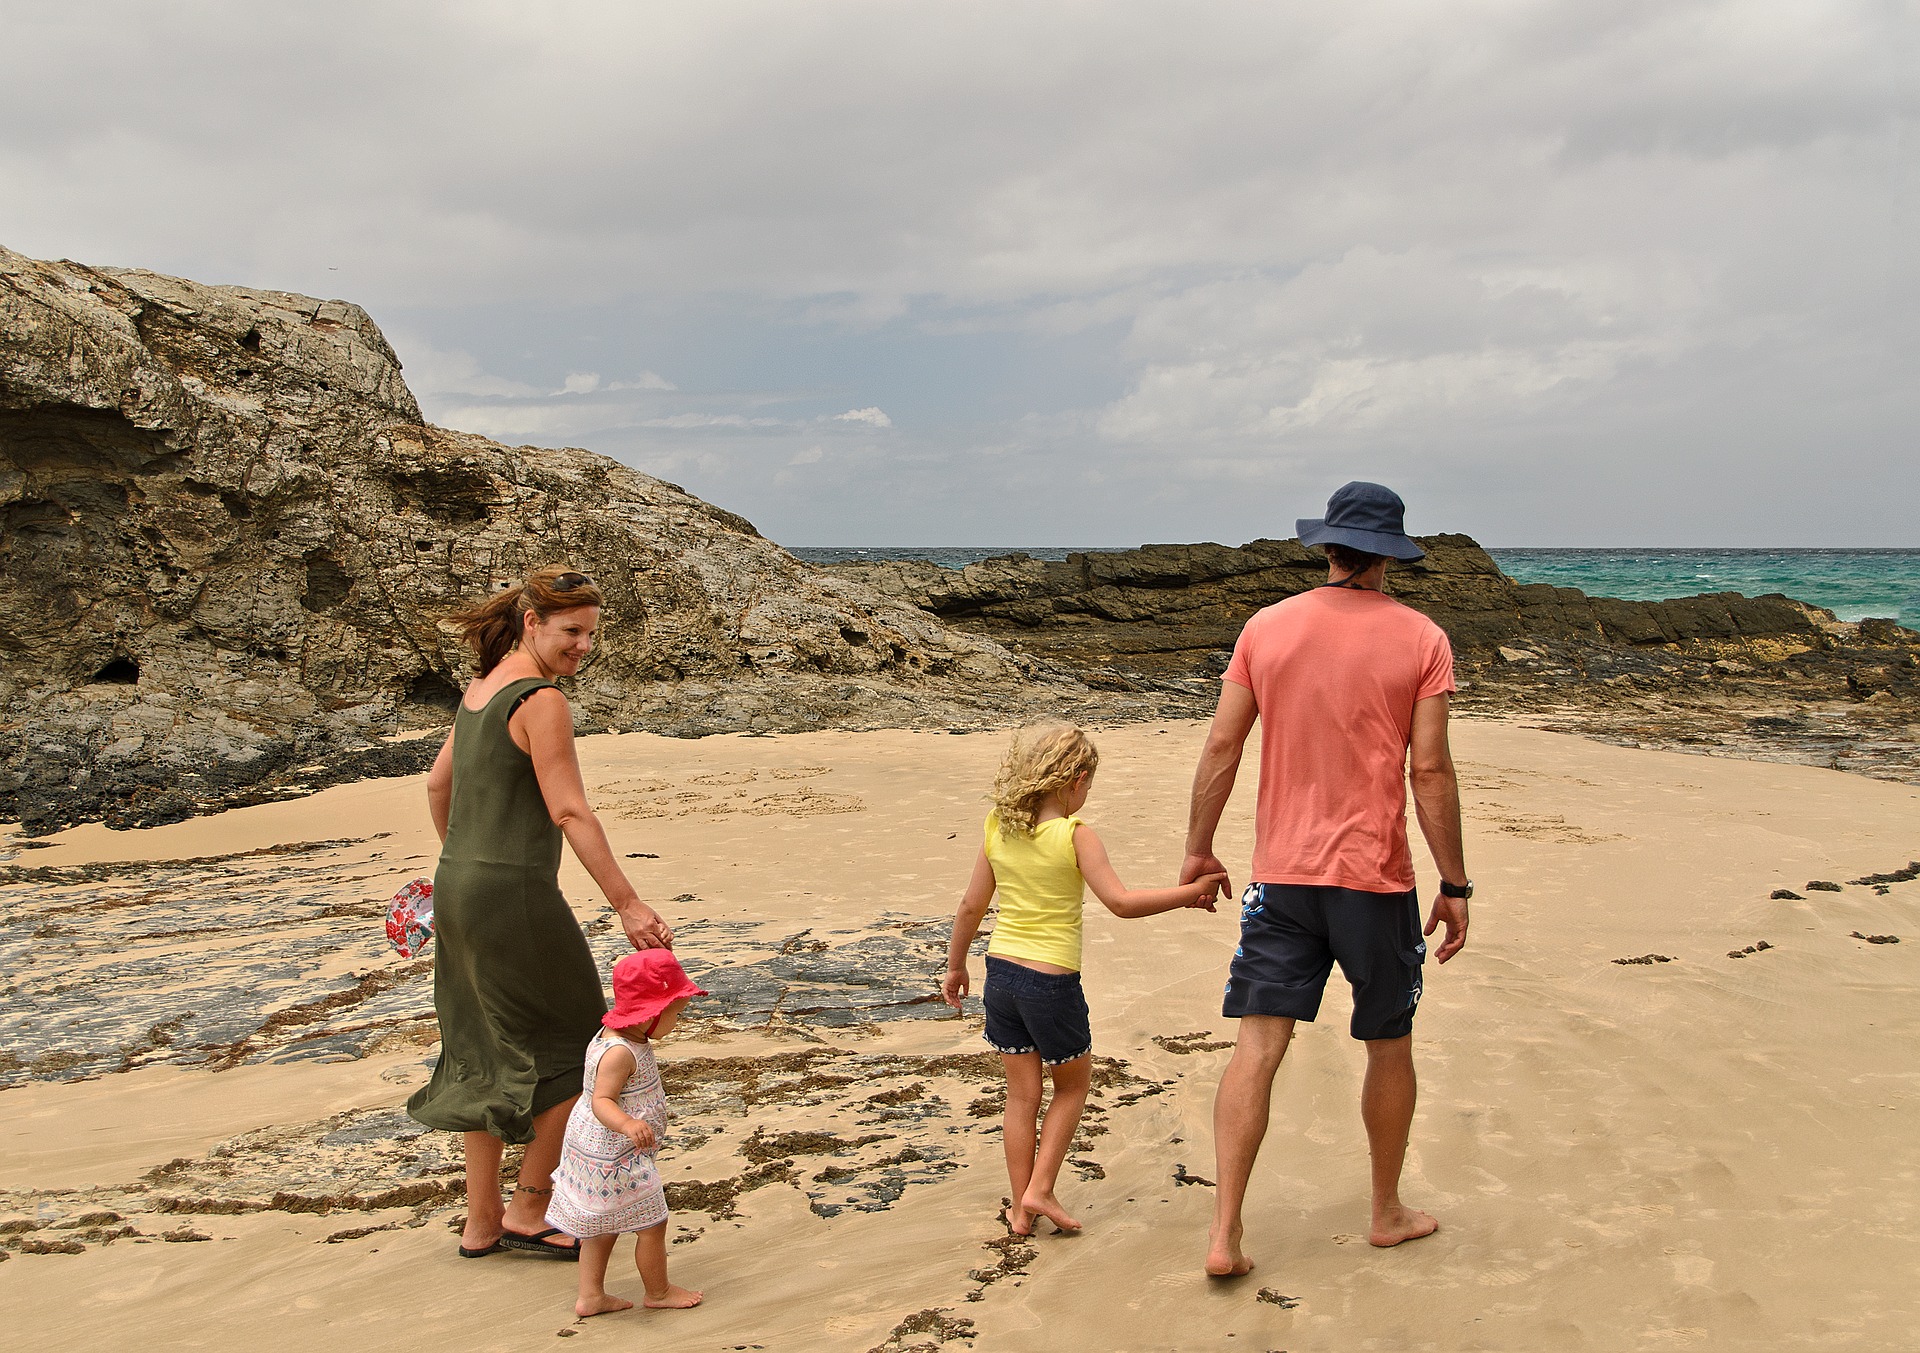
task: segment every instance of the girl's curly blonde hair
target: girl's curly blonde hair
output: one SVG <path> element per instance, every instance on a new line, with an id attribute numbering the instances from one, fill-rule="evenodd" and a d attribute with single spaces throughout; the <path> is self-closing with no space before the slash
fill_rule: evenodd
<path id="1" fill-rule="evenodd" d="M 1095 770 L 1100 759 L 1096 748 L 1083 731 L 1069 724 L 1050 724 L 1019 730 L 999 770 L 992 793 L 1002 835 L 1032 834 L 1036 827 L 1035 818 L 1043 801 L 1051 794 L 1064 789 L 1081 775 Z"/>

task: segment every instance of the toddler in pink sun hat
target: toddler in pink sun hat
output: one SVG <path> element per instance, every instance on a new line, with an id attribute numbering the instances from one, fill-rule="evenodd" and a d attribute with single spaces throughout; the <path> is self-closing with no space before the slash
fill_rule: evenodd
<path id="1" fill-rule="evenodd" d="M 586 1051 L 583 1092 L 570 1113 L 546 1221 L 579 1240 L 579 1293 L 574 1311 L 580 1318 L 632 1308 L 632 1302 L 607 1294 L 604 1280 L 615 1241 L 623 1233 L 636 1233 L 635 1262 L 644 1285 L 646 1308 L 684 1308 L 699 1304 L 703 1294 L 674 1285 L 667 1278 L 666 1231 L 668 1211 L 655 1156 L 668 1119 L 667 1104 L 651 1043 L 672 1031 L 692 998 L 708 994 L 692 982 L 670 950 L 655 948 L 626 954 L 612 968 L 615 1002 Z"/>

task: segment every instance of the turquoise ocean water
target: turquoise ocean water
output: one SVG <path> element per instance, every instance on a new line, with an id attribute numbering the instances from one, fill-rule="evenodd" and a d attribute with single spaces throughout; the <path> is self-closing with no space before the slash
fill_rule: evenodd
<path id="1" fill-rule="evenodd" d="M 1541 582 L 1577 588 L 1591 595 L 1648 601 L 1730 590 L 1752 596 L 1778 592 L 1831 610 L 1843 621 L 1888 616 L 1911 628 L 1920 628 L 1920 549 L 1488 549 L 1505 573 L 1521 582 Z M 793 549 L 794 556 L 816 563 L 917 558 L 951 568 L 1018 551 L 1037 559 L 1061 560 L 1070 553 L 1118 547 L 1029 546 L 1025 547 L 830 547 Z"/>

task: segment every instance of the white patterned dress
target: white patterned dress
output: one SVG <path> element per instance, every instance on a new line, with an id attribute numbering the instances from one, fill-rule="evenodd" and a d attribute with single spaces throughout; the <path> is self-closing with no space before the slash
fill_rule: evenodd
<path id="1" fill-rule="evenodd" d="M 636 1066 L 618 1098 L 623 1112 L 649 1123 L 658 1141 L 665 1138 L 667 1103 L 651 1045 L 630 1041 L 604 1029 L 590 1041 L 585 1055 L 584 1092 L 572 1108 L 567 1124 L 561 1158 L 553 1176 L 553 1195 L 546 1214 L 547 1223 L 576 1238 L 646 1231 L 666 1220 L 668 1211 L 654 1153 L 639 1151 L 628 1137 L 604 1126 L 592 1112 L 592 1097 L 601 1058 L 613 1047 L 624 1047 L 633 1055 Z"/>

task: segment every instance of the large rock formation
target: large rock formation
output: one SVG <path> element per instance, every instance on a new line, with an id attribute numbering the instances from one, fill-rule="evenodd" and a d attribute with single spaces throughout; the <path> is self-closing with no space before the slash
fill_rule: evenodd
<path id="1" fill-rule="evenodd" d="M 1454 642 L 1464 711 L 1519 713 L 1552 726 L 1622 742 L 1792 760 L 1920 783 L 1920 635 L 1884 620 L 1839 624 L 1830 612 L 1777 595 L 1751 598 L 1729 592 L 1646 603 L 1589 596 L 1575 589 L 1515 583 L 1467 536 L 1423 537 L 1426 560 L 1390 571 L 1387 590 L 1440 622 Z M 1162 545 L 1044 562 L 1013 555 L 953 571 L 918 562 L 844 564 L 832 570 L 1105 689 L 1185 702 L 1187 713 L 1206 714 L 1238 630 L 1255 610 L 1325 581 L 1325 558 L 1293 541 L 1260 541 L 1236 549 L 1213 545 Z"/>
<path id="2" fill-rule="evenodd" d="M 831 571 L 975 631 L 1018 642 L 1032 654 L 1079 668 L 1107 665 L 1148 675 L 1173 676 L 1215 666 L 1254 611 L 1326 581 L 1326 558 L 1294 541 L 1257 540 L 1239 549 L 1210 544 L 1162 545 L 1041 562 L 1018 554 L 951 570 L 918 561 L 841 564 Z M 1447 629 L 1457 651 L 1471 661 L 1523 642 L 1540 641 L 1623 647 L 1678 646 L 1703 641 L 1783 640 L 1817 647 L 1832 615 L 1781 596 L 1750 598 L 1731 593 L 1649 602 L 1589 597 L 1576 589 L 1515 583 L 1470 537 L 1455 534 L 1420 538 L 1427 558 L 1392 569 L 1388 590 Z"/>
<path id="3" fill-rule="evenodd" d="M 564 560 L 595 575 L 610 599 L 601 647 L 574 691 L 581 725 L 678 733 L 875 726 L 1002 716 L 1031 699 L 1032 663 L 855 583 L 802 566 L 744 521 L 673 486 L 584 451 L 514 448 L 425 425 L 392 351 L 366 312 L 350 304 L 245 288 L 205 286 L 141 271 L 40 262 L 0 249 L 0 813 L 41 829 L 101 813 L 117 824 L 166 820 L 203 805 L 292 790 L 341 772 L 337 759 L 412 767 L 432 744 L 383 743 L 384 735 L 445 722 L 469 666 L 444 618 L 458 606 L 538 565 Z"/>

